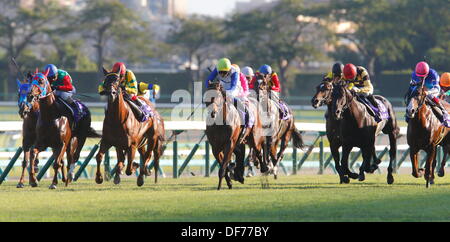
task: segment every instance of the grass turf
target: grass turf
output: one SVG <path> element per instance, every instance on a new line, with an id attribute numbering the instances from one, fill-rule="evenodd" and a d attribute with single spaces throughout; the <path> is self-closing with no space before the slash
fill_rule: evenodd
<path id="1" fill-rule="evenodd" d="M 150 178 L 146 178 L 146 184 L 140 188 L 136 186 L 136 179 L 122 179 L 122 184 L 115 186 L 110 181 L 98 186 L 93 180 L 80 180 L 66 188 L 60 184 L 57 190 L 48 190 L 49 180 L 43 181 L 38 188 L 17 189 L 15 181 L 7 181 L 0 188 L 0 221 L 450 221 L 450 181 L 448 177 L 436 178 L 436 184 L 426 190 L 424 179 L 416 179 L 408 175 L 395 175 L 395 185 L 387 185 L 385 174 L 366 175 L 367 180 L 363 182 L 353 181 L 348 185 L 337 184 L 338 178 L 334 175 L 309 175 L 281 176 L 277 181 L 269 177 L 270 189 L 262 189 L 260 177 L 247 178 L 245 185 L 235 183 L 233 190 L 227 190 L 225 182 L 222 191 L 216 191 L 218 177 L 204 178 L 185 178 L 175 179 L 169 178 L 161 179 L 156 186 Z"/>

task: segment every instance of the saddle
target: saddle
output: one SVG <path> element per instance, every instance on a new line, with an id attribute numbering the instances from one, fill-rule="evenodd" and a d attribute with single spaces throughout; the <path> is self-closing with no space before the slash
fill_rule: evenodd
<path id="1" fill-rule="evenodd" d="M 79 123 L 81 119 L 85 117 L 87 113 L 87 108 L 81 101 L 74 99 L 72 104 L 70 104 L 61 98 L 57 96 L 56 101 L 57 107 L 60 112 L 64 114 L 69 114 L 70 119 L 72 120 L 71 125 L 71 129 L 74 130 L 76 129 L 78 123 Z"/>
<path id="2" fill-rule="evenodd" d="M 378 99 L 374 97 L 375 101 L 377 102 L 378 108 L 373 105 L 367 98 L 357 95 L 357 100 L 366 106 L 366 108 L 370 115 L 372 115 L 376 120 L 378 122 L 389 118 L 389 113 L 385 105 Z"/>

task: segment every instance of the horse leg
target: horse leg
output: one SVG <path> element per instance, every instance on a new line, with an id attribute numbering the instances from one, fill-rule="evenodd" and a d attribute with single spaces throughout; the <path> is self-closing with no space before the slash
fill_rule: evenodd
<path id="1" fill-rule="evenodd" d="M 242 184 L 244 184 L 244 172 L 245 168 L 244 164 L 245 158 L 245 144 L 240 144 L 234 149 L 234 153 L 236 157 L 236 166 L 234 169 L 234 179 L 238 181 Z"/>
<path id="2" fill-rule="evenodd" d="M 436 162 L 437 164 L 436 155 L 436 151 L 435 153 L 435 159 L 434 157 L 433 161 L 431 165 L 430 180 L 430 185 L 433 185 L 434 184 L 435 174 Z"/>
<path id="3" fill-rule="evenodd" d="M 412 176 L 415 176 L 413 177 L 418 178 L 422 176 L 423 174 L 423 169 L 419 169 L 418 166 L 419 166 L 418 161 L 418 154 L 419 150 L 411 147 L 410 152 L 410 158 L 412 165 Z"/>
<path id="4" fill-rule="evenodd" d="M 335 168 L 338 173 L 340 180 L 340 184 L 344 183 L 347 184 L 351 181 L 349 179 L 348 177 L 341 168 L 340 162 L 339 145 L 335 145 L 337 144 L 334 142 L 330 142 L 330 147 L 331 153 L 333 157 L 335 164 Z"/>
<path id="5" fill-rule="evenodd" d="M 353 147 L 348 145 L 343 145 L 342 148 L 342 154 L 341 165 L 342 163 L 341 169 L 343 170 L 343 174 L 344 174 L 353 179 L 358 179 L 359 177 L 360 176 L 356 173 L 351 172 L 348 166 L 348 161 L 350 153 Z"/>
<path id="6" fill-rule="evenodd" d="M 148 171 L 147 166 L 149 161 L 151 157 L 151 151 L 153 151 L 149 149 L 149 146 L 146 150 L 145 146 L 143 146 L 139 148 L 138 151 L 140 153 L 141 159 L 145 160 L 144 161 L 142 165 L 140 166 L 140 170 L 139 175 L 137 180 L 137 184 L 139 187 L 143 185 L 144 183 L 144 176 L 148 175 Z"/>
<path id="7" fill-rule="evenodd" d="M 363 160 L 362 164 L 360 168 L 360 171 L 358 180 L 360 181 L 364 181 L 365 179 L 365 171 L 367 171 L 368 167 L 369 167 L 372 156 L 372 149 L 370 148 L 361 148 Z"/>
<path id="8" fill-rule="evenodd" d="M 24 148 L 24 159 L 22 163 L 22 171 L 21 176 L 18 183 L 16 187 L 19 188 L 23 188 L 24 186 L 24 181 L 25 171 L 27 167 L 28 163 L 28 162 L 30 159 L 30 148 Z M 30 167 L 30 169 L 34 169 L 34 167 Z"/>
<path id="9" fill-rule="evenodd" d="M 396 158 L 397 149 L 396 136 L 392 131 L 389 135 L 390 148 L 389 150 L 390 160 L 388 168 L 387 181 L 388 184 L 393 184 L 394 182 L 394 178 L 392 174 L 393 172 L 393 164 Z"/>
<path id="10" fill-rule="evenodd" d="M 96 156 L 97 165 L 97 169 L 96 176 L 95 180 L 97 184 L 101 184 L 103 183 L 103 179 L 100 167 L 101 167 L 101 163 L 103 159 L 104 155 L 109 149 L 111 147 L 108 143 L 107 145 L 103 140 L 100 143 L 100 148 Z"/>
<path id="11" fill-rule="evenodd" d="M 278 167 L 278 158 L 277 151 L 278 141 L 273 143 L 270 149 L 270 155 L 273 166 L 273 171 L 274 179 L 277 179 Z"/>
<path id="12" fill-rule="evenodd" d="M 158 180 L 159 166 L 159 162 L 160 158 L 163 153 L 163 147 L 162 142 L 158 140 L 158 144 L 155 147 L 153 151 L 154 157 L 154 164 L 155 180 L 155 184 L 156 184 Z"/>
<path id="13" fill-rule="evenodd" d="M 450 150 L 448 145 L 446 144 L 441 146 L 443 147 L 443 150 L 443 159 L 442 159 L 440 168 L 438 172 L 438 176 L 441 177 L 443 177 L 445 174 L 445 168 L 446 164 L 447 156 Z"/>
<path id="14" fill-rule="evenodd" d="M 62 146 L 54 150 L 53 154 L 54 154 L 56 158 L 54 164 L 53 169 L 54 167 L 54 175 L 52 183 L 49 187 L 49 189 L 55 189 L 57 188 L 58 180 L 58 176 L 57 178 L 59 168 L 63 168 L 62 164 L 61 164 L 63 161 L 63 157 L 66 150 L 66 144 L 64 143 L 63 142 Z M 64 173 L 64 169 L 62 169 L 62 173 Z"/>
<path id="15" fill-rule="evenodd" d="M 38 182 L 36 178 L 36 173 L 34 169 L 30 169 L 29 176 L 29 183 L 31 187 L 36 187 L 38 186 Z M 41 149 L 37 148 L 33 148 L 32 152 L 32 156 L 30 158 L 30 167 L 33 168 L 36 160 L 40 151 L 44 150 L 43 148 Z"/>
<path id="16" fill-rule="evenodd" d="M 136 146 L 133 145 L 127 149 L 127 158 L 128 162 L 127 165 L 126 172 L 125 172 L 127 176 L 129 176 L 133 174 L 138 166 L 134 161 L 136 150 Z"/>
<path id="17" fill-rule="evenodd" d="M 426 187 L 428 188 L 432 183 L 430 185 L 431 176 L 431 167 L 433 162 L 435 162 L 436 148 L 436 146 L 431 146 L 427 151 L 427 158 L 425 168 L 425 173 Z"/>
<path id="18" fill-rule="evenodd" d="M 120 175 L 123 175 L 123 171 L 125 160 L 125 151 L 119 148 L 116 148 L 117 160 L 117 167 L 115 173 L 114 180 L 114 184 L 118 185 L 121 181 Z"/>

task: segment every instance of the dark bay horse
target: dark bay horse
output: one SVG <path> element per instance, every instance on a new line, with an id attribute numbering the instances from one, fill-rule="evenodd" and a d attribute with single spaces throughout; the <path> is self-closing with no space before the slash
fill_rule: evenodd
<path id="1" fill-rule="evenodd" d="M 227 100 L 226 94 L 219 82 L 210 83 L 210 84 L 205 94 L 205 98 L 204 100 L 207 107 L 206 130 L 206 135 L 208 140 L 211 145 L 213 154 L 219 164 L 220 169 L 218 174 L 219 178 L 218 190 L 220 190 L 223 178 L 226 180 L 228 188 L 232 190 L 232 184 L 230 175 L 233 171 L 230 165 L 233 152 L 236 157 L 236 170 L 239 171 L 238 178 L 239 182 L 243 182 L 243 176 L 245 153 L 245 143 L 239 143 L 242 129 L 240 116 L 232 100 Z M 251 129 L 247 129 L 247 134 L 242 134 L 247 136 Z"/>
<path id="2" fill-rule="evenodd" d="M 128 162 L 126 170 L 126 175 L 130 176 L 139 165 L 134 162 L 135 154 L 137 149 L 145 163 L 140 166 L 140 172 L 137 181 L 138 186 L 144 185 L 144 176 L 151 174 L 148 167 L 153 151 L 154 156 L 155 184 L 157 181 L 159 160 L 162 155 L 164 138 L 164 123 L 162 119 L 153 107 L 154 116 L 143 122 L 139 122 L 133 113 L 129 104 L 125 101 L 119 81 L 119 77 L 120 69 L 117 73 L 109 72 L 103 68 L 105 78 L 104 82 L 105 92 L 108 96 L 108 102 L 103 125 L 103 131 L 99 150 L 96 156 L 97 164 L 96 183 L 100 184 L 104 181 L 100 168 L 105 153 L 113 146 L 116 148 L 118 162 L 114 180 L 115 185 L 120 183 L 120 175 L 124 166 L 125 156 L 126 154 Z M 148 100 L 140 97 L 141 100 L 152 106 Z"/>
<path id="3" fill-rule="evenodd" d="M 89 111 L 86 107 L 86 114 L 79 122 L 76 129 L 72 130 L 70 121 L 72 118 L 64 115 L 59 108 L 54 94 L 47 79 L 48 71 L 44 73 L 33 74 L 31 91 L 29 95 L 29 99 L 34 99 L 39 101 L 40 110 L 36 128 L 36 139 L 33 150 L 33 159 L 31 159 L 31 167 L 33 167 L 36 158 L 40 152 L 44 151 L 47 147 L 51 147 L 55 158 L 54 166 L 54 174 L 53 181 L 49 188 L 55 189 L 58 182 L 57 174 L 59 169 L 62 168 L 62 174 L 66 187 L 73 178 L 73 173 L 75 164 L 78 160 L 87 137 L 99 137 L 90 126 L 91 120 Z M 34 169 L 31 169 L 30 176 L 30 183 L 33 187 L 37 186 L 37 182 Z M 66 179 L 63 163 L 63 158 L 66 151 L 68 165 L 67 166 L 68 175 Z"/>
<path id="4" fill-rule="evenodd" d="M 270 87 L 269 86 L 264 78 L 259 78 L 255 84 L 254 89 L 251 93 L 254 95 L 258 102 L 258 107 L 260 119 L 262 120 L 263 130 L 265 138 L 265 143 L 263 151 L 263 160 L 269 168 L 268 172 L 273 174 L 275 179 L 277 179 L 278 165 L 282 160 L 284 156 L 284 152 L 292 138 L 295 147 L 301 149 L 305 147 L 301 134 L 295 126 L 295 120 L 291 109 L 285 104 L 288 112 L 288 118 L 284 119 L 280 118 L 279 104 L 279 98 L 271 95 Z M 261 172 L 266 172 L 265 166 L 261 166 Z"/>
<path id="5" fill-rule="evenodd" d="M 36 126 L 38 118 L 39 112 L 39 102 L 32 100 L 29 103 L 28 99 L 28 95 L 31 89 L 31 81 L 29 77 L 24 84 L 17 80 L 18 88 L 18 96 L 19 116 L 23 119 L 22 130 L 22 146 L 24 154 L 24 159 L 22 163 L 22 171 L 21 176 L 17 185 L 17 188 L 24 188 L 24 183 L 25 171 L 30 161 L 31 149 L 36 139 Z M 30 169 L 36 169 L 37 167 L 38 159 L 36 159 L 35 166 Z"/>
<path id="6" fill-rule="evenodd" d="M 412 175 L 417 178 L 423 176 L 423 169 L 419 168 L 418 159 L 418 152 L 423 149 L 427 155 L 425 169 L 425 173 L 426 187 L 428 188 L 430 184 L 434 184 L 434 173 L 436 165 L 436 149 L 438 145 L 443 145 L 446 154 L 448 152 L 450 142 L 449 129 L 442 125 L 439 119 L 435 115 L 431 107 L 425 103 L 432 102 L 427 100 L 426 94 L 424 89 L 422 86 L 418 86 L 416 91 L 417 95 L 414 95 L 410 98 L 407 110 L 407 115 L 410 119 L 408 123 L 407 134 L 407 141 L 410 148 L 410 157 L 412 165 Z M 439 174 L 440 176 L 444 176 L 445 160 L 445 155 Z M 450 105 L 442 99 L 441 101 L 447 110 L 450 110 Z"/>
<path id="7" fill-rule="evenodd" d="M 349 155 L 353 147 L 358 147 L 362 150 L 363 162 L 360 168 L 359 179 L 361 181 L 365 180 L 365 172 L 373 173 L 378 167 L 380 160 L 376 159 L 374 164 L 371 165 L 371 159 L 376 154 L 375 149 L 375 138 L 381 131 L 389 136 L 390 150 L 389 148 L 390 159 L 387 178 L 387 183 L 391 184 L 395 181 L 392 175 L 393 169 L 393 162 L 396 157 L 396 148 L 397 150 L 396 140 L 399 134 L 399 128 L 397 124 L 396 117 L 392 106 L 390 102 L 381 96 L 375 96 L 375 98 L 381 101 L 387 109 L 390 117 L 377 124 L 373 116 L 369 114 L 365 105 L 356 100 L 356 94 L 350 91 L 344 82 L 334 86 L 332 96 L 332 114 L 334 118 L 341 121 L 342 147 L 342 158 L 341 162 L 347 166 Z M 346 171 L 351 178 L 353 176 Z"/>

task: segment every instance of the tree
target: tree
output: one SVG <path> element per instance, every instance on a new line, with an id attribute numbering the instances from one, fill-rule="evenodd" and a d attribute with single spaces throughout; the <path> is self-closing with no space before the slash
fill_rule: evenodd
<path id="1" fill-rule="evenodd" d="M 250 63 L 258 65 L 267 64 L 273 65 L 280 75 L 282 81 L 288 82 L 288 70 L 293 67 L 293 62 L 305 62 L 319 56 L 319 52 L 315 43 L 317 40 L 317 34 L 321 33 L 320 23 L 315 19 L 307 16 L 311 13 L 304 6 L 303 1 L 293 0 L 281 0 L 272 8 L 268 10 L 257 10 L 243 14 L 235 14 L 232 18 L 226 25 L 229 26 L 227 30 L 228 34 L 226 40 L 233 43 L 232 52 L 233 57 L 246 63 Z M 283 88 L 283 95 L 289 96 L 289 88 Z"/>
<path id="2" fill-rule="evenodd" d="M 173 27 L 167 38 L 168 43 L 174 45 L 188 59 L 187 68 L 186 68 L 192 80 L 202 80 L 202 73 L 204 69 L 204 65 L 206 61 L 214 57 L 218 58 L 217 54 L 220 50 L 218 44 L 223 36 L 222 31 L 223 27 L 222 26 L 221 20 L 209 17 L 201 16 L 192 16 L 188 18 L 178 18 L 173 23 Z M 195 73 L 192 69 L 193 65 L 197 65 L 197 70 Z"/>
<path id="3" fill-rule="evenodd" d="M 81 31 L 84 32 L 86 38 L 93 40 L 93 46 L 96 51 L 97 59 L 97 69 L 100 70 L 103 66 L 106 58 L 111 57 L 116 58 L 120 58 L 124 60 L 135 60 L 141 57 L 145 57 L 150 56 L 150 50 L 149 43 L 151 43 L 151 37 L 146 29 L 146 24 L 137 17 L 118 0 L 113 0 L 109 1 L 89 1 L 85 9 L 80 14 L 78 21 Z"/>
<path id="4" fill-rule="evenodd" d="M 19 58 L 26 49 L 27 47 L 38 44 L 43 34 L 49 29 L 56 27 L 50 23 L 61 17 L 62 8 L 52 2 L 45 5 L 36 4 L 33 8 L 28 9 L 19 7 L 16 1 L 2 1 L 0 4 L 0 9 L 6 9 L 9 11 L 1 11 L 0 16 L 0 48 L 5 49 L 8 66 L 8 78 L 3 84 L 3 89 L 5 93 L 10 93 L 16 85 L 8 85 L 8 83 L 14 83 L 17 76 L 17 71 L 15 65 L 9 60 L 12 58 Z"/>

